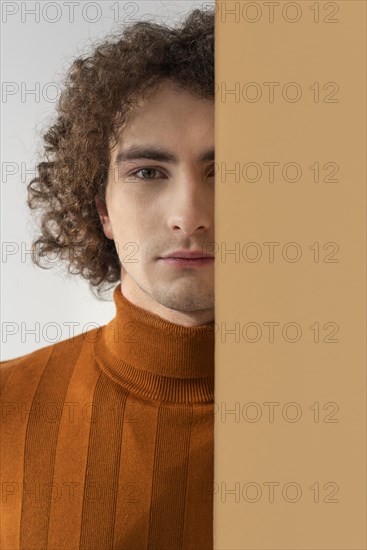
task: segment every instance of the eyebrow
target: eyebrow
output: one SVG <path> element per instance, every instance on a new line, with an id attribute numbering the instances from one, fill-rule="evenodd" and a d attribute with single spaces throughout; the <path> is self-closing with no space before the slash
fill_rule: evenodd
<path id="1" fill-rule="evenodd" d="M 134 145 L 124 150 L 119 150 L 116 156 L 115 165 L 117 165 L 124 161 L 139 159 L 148 159 L 163 162 L 169 162 L 174 164 L 178 164 L 179 160 L 177 156 L 165 149 L 147 146 L 142 146 Z M 196 159 L 200 162 L 210 161 L 214 160 L 214 149 L 210 149 L 199 155 Z"/>

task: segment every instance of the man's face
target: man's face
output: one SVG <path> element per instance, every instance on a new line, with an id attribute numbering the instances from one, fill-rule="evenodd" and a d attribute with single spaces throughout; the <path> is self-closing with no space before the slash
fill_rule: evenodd
<path id="1" fill-rule="evenodd" d="M 163 256 L 178 250 L 199 251 L 204 255 L 213 255 L 213 248 L 205 245 L 214 244 L 214 101 L 191 96 L 186 90 L 165 84 L 130 114 L 127 123 L 121 130 L 119 143 L 112 151 L 106 194 L 107 211 L 103 213 L 101 203 L 97 201 L 105 235 L 114 241 L 122 265 L 121 274 L 122 289 L 126 281 L 135 286 L 135 291 L 145 293 L 156 302 L 171 309 L 184 312 L 214 309 L 214 259 L 204 262 L 181 263 L 176 260 L 162 260 Z M 128 158 L 122 154 L 133 147 L 149 150 L 159 150 L 177 159 L 172 161 L 156 154 L 149 158 L 143 153 L 141 159 L 136 152 Z"/>

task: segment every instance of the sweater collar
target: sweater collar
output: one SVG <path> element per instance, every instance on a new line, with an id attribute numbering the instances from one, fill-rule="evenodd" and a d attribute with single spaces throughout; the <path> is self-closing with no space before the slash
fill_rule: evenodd
<path id="1" fill-rule="evenodd" d="M 170 322 L 157 315 L 130 302 L 121 292 L 121 282 L 115 288 L 113 294 L 116 310 L 115 318 L 99 329 L 100 333 L 95 345 L 95 354 L 97 362 L 103 372 L 117 383 L 142 397 L 150 399 L 180 403 L 212 403 L 214 398 L 214 322 L 192 327 L 187 327 Z"/>

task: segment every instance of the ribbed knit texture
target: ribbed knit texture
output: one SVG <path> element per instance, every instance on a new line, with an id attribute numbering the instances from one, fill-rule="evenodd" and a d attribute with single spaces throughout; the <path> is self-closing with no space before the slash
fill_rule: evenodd
<path id="1" fill-rule="evenodd" d="M 124 297 L 119 283 L 113 294 L 116 310 L 116 317 L 107 325 L 25 355 L 1 363 L 2 409 L 1 442 L 1 550 L 15 550 L 88 550 L 208 550 L 213 548 L 214 407 L 214 322 L 194 327 L 186 327 L 172 323 L 135 305 Z"/>

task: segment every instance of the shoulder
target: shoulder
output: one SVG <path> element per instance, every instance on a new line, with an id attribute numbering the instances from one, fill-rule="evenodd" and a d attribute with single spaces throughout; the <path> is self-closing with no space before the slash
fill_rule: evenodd
<path id="1" fill-rule="evenodd" d="M 56 366 L 57 370 L 62 369 L 64 366 L 76 363 L 81 352 L 84 347 L 93 344 L 99 336 L 100 329 L 95 329 L 75 336 L 68 339 L 57 342 L 31 352 L 11 359 L 0 361 L 0 386 L 2 395 L 7 390 L 17 385 L 20 391 L 19 383 L 24 388 L 35 377 L 39 379 L 47 367 Z"/>

